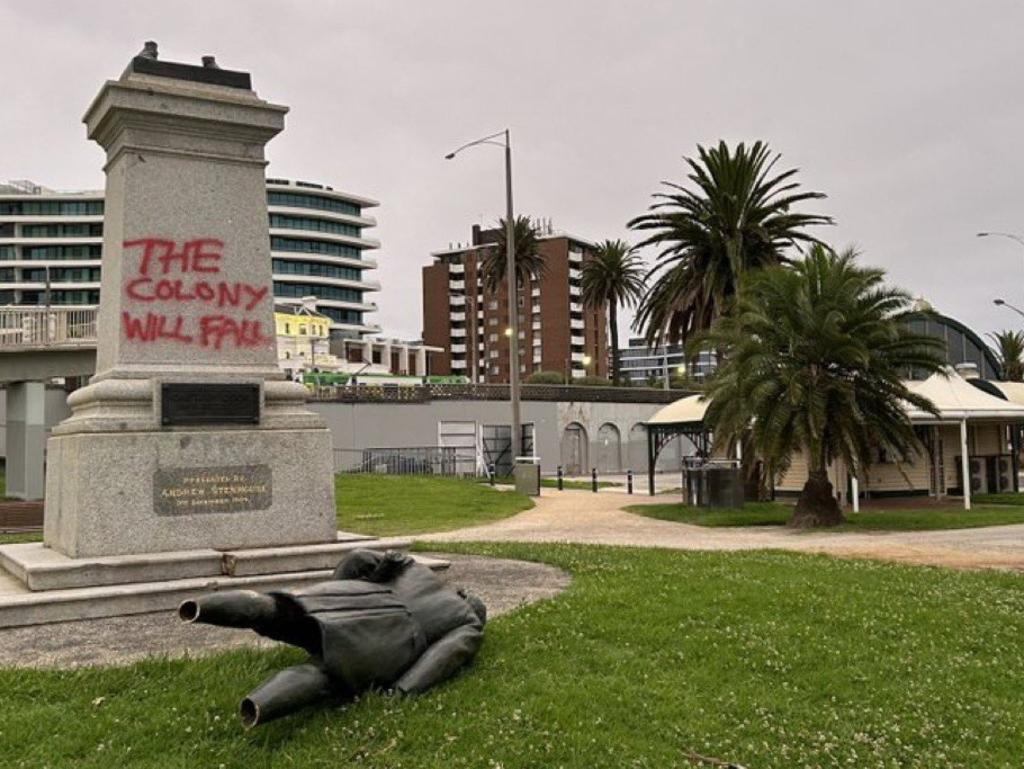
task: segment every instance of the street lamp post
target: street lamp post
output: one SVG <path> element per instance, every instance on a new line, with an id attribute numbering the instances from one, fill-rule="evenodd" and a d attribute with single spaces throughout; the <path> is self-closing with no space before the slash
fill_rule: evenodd
<path id="1" fill-rule="evenodd" d="M 1003 232 L 980 232 L 976 233 L 976 237 L 1004 237 L 1015 241 L 1022 246 L 1024 246 L 1024 236 L 1019 235 L 1019 234 Z"/>
<path id="2" fill-rule="evenodd" d="M 508 285 L 508 304 L 510 333 L 509 344 L 509 380 L 512 421 L 511 447 L 514 461 L 522 453 L 521 438 L 519 349 L 518 330 L 517 278 L 516 274 L 511 164 L 511 145 L 509 128 L 505 130 L 468 143 L 447 154 L 444 158 L 451 160 L 460 152 L 470 147 L 482 144 L 492 144 L 503 147 L 505 152 L 506 214 L 506 277 Z M 504 141 L 495 141 L 502 136 Z"/>
<path id="3" fill-rule="evenodd" d="M 997 298 L 992 301 L 997 306 L 1004 306 L 1010 309 L 1023 317 L 1024 317 L 1024 311 L 1009 303 L 1002 299 Z"/>

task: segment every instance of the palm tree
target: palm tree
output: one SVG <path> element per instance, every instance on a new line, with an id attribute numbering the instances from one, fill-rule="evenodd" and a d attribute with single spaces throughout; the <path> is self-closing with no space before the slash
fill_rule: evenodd
<path id="1" fill-rule="evenodd" d="M 723 316 L 697 343 L 721 351 L 724 359 L 706 387 L 710 403 L 705 417 L 717 441 L 730 445 L 743 438 L 776 477 L 787 470 L 795 453 L 802 452 L 809 474 L 790 521 L 791 525 L 836 525 L 844 520 L 827 477 L 828 465 L 839 459 L 855 474 L 868 462 L 872 447 L 880 447 L 900 458 L 922 450 L 906 411 L 906 404 L 936 414 L 934 404 L 909 390 L 901 376 L 907 369 L 933 374 L 944 366 L 943 343 L 938 339 L 912 332 L 903 320 L 912 307 L 909 293 L 884 285 L 882 269 L 857 267 L 853 249 L 839 255 L 816 243 L 805 259 L 791 266 L 763 270 L 744 281 L 733 313 Z"/>
<path id="2" fill-rule="evenodd" d="M 513 230 L 517 284 L 523 285 L 529 276 L 537 279 L 541 278 L 546 270 L 543 258 L 539 251 L 538 230 L 529 216 L 517 216 L 514 221 Z M 497 290 L 507 274 L 507 234 L 506 219 L 500 219 L 496 229 L 495 246 L 486 250 L 481 262 L 481 275 L 485 285 L 492 292 Z"/>
<path id="3" fill-rule="evenodd" d="M 800 213 L 791 209 L 805 202 L 826 197 L 820 192 L 799 192 L 795 168 L 775 174 L 773 170 L 780 157 L 759 141 L 748 147 L 741 142 L 734 151 L 723 141 L 709 150 L 698 144 L 698 159 L 685 158 L 693 188 L 669 182 L 662 182 L 670 191 L 657 194 L 647 213 L 628 222 L 632 229 L 651 233 L 637 248 L 652 245 L 661 248 L 652 276 L 657 276 L 641 303 L 633 326 L 644 330 L 648 343 L 658 343 L 664 338 L 686 341 L 693 333 L 707 329 L 733 298 L 744 272 L 788 262 L 785 251 L 791 246 L 819 241 L 804 231 L 808 226 L 834 223 L 830 216 Z"/>
<path id="4" fill-rule="evenodd" d="M 1024 381 L 1024 332 L 1018 331 L 1005 330 L 1000 332 L 988 334 L 996 344 L 992 349 L 999 363 L 1001 376 L 1004 380 L 1013 381 Z"/>
<path id="5" fill-rule="evenodd" d="M 584 303 L 597 309 L 607 304 L 611 343 L 612 383 L 619 385 L 619 375 L 617 310 L 620 304 L 629 307 L 634 306 L 642 297 L 644 289 L 644 270 L 642 261 L 628 244 L 621 240 L 606 240 L 599 244 L 592 258 L 584 262 L 582 268 L 582 298 Z"/>

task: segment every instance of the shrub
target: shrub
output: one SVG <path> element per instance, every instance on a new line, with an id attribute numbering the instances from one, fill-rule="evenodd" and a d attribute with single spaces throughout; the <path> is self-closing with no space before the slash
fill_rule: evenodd
<path id="1" fill-rule="evenodd" d="M 557 371 L 540 371 L 532 374 L 525 379 L 525 384 L 553 384 L 560 385 L 565 384 L 565 380 L 563 374 Z"/>

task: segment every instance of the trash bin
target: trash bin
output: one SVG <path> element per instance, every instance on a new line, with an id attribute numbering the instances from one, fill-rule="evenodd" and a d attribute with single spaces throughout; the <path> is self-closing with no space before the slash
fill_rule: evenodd
<path id="1" fill-rule="evenodd" d="M 713 463 L 696 466 L 690 466 L 685 469 L 686 487 L 684 493 L 684 503 L 693 506 L 727 508 L 741 507 L 744 503 L 744 493 L 742 471 L 738 465 L 730 463 Z"/>
<path id="2" fill-rule="evenodd" d="M 527 456 L 525 457 L 516 457 L 513 471 L 516 491 L 531 496 L 540 496 L 540 458 Z"/>

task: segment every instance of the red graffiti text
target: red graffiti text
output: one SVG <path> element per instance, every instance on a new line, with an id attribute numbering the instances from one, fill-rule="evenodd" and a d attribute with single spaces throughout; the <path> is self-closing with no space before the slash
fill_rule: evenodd
<path id="1" fill-rule="evenodd" d="M 263 334 L 263 322 L 245 315 L 253 312 L 269 295 L 269 286 L 217 279 L 220 273 L 224 242 L 214 238 L 198 238 L 179 242 L 158 237 L 123 241 L 126 261 L 133 253 L 138 255 L 137 268 L 125 270 L 124 298 L 130 302 L 179 307 L 178 311 L 154 309 L 139 317 L 127 311 L 122 313 L 122 330 L 126 340 L 142 343 L 167 341 L 215 349 L 258 347 L 273 344 L 273 339 Z M 208 305 L 218 311 L 201 315 L 183 314 L 184 308 L 196 303 Z M 243 314 L 238 317 L 226 314 L 227 309 Z"/>

